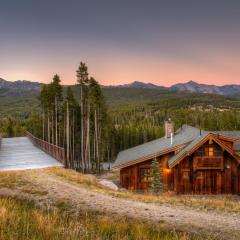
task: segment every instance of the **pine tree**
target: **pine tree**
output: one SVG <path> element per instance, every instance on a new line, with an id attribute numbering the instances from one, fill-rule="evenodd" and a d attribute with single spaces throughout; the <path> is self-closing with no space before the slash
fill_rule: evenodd
<path id="1" fill-rule="evenodd" d="M 161 173 L 159 163 L 156 158 L 152 161 L 152 162 L 150 166 L 150 172 L 147 174 L 146 175 L 148 178 L 148 182 L 150 185 L 150 191 L 156 194 L 157 194 L 164 191 L 163 179 L 162 172 Z"/>
<path id="2" fill-rule="evenodd" d="M 80 99 L 81 119 L 81 145 L 80 149 L 81 155 L 81 166 L 84 173 L 89 167 L 89 159 L 86 158 L 90 157 L 88 155 L 89 149 L 88 151 L 89 145 L 88 146 L 89 133 L 89 129 L 88 125 L 89 119 L 89 114 L 88 93 L 88 86 L 89 82 L 88 73 L 88 69 L 85 63 L 81 62 L 77 71 L 77 81 L 80 87 Z"/>
<path id="3" fill-rule="evenodd" d="M 61 145 L 59 141 L 60 137 L 59 131 L 59 126 L 61 122 L 62 119 L 60 119 L 60 114 L 59 114 L 62 108 L 62 99 L 63 101 L 62 93 L 62 89 L 60 77 L 56 74 L 55 76 L 54 74 L 53 80 L 50 84 L 51 93 L 52 101 L 52 106 L 53 120 L 54 122 L 52 123 L 53 127 L 53 133 L 55 129 L 55 145 L 59 146 Z M 54 136 L 54 133 L 53 134 Z"/>
<path id="4" fill-rule="evenodd" d="M 92 125 L 91 129 L 93 130 L 91 134 L 91 138 L 89 142 L 93 147 L 92 146 L 93 152 L 93 156 L 92 158 L 98 172 L 100 171 L 100 163 L 103 157 L 104 152 L 107 146 L 106 139 L 107 125 L 106 127 L 107 121 L 107 116 L 105 100 L 100 86 L 98 82 L 93 78 L 91 77 L 89 81 L 89 100 L 91 112 L 90 113 L 92 117 Z"/>
<path id="5" fill-rule="evenodd" d="M 64 144 L 66 147 L 66 161 L 67 167 L 71 168 L 75 168 L 76 164 L 74 163 L 75 159 L 74 160 L 75 152 L 75 113 L 77 110 L 77 108 L 78 106 L 73 94 L 71 87 L 68 87 L 67 89 L 66 98 L 64 103 L 65 121 L 65 133 L 63 134 L 66 139 L 66 144 Z"/>

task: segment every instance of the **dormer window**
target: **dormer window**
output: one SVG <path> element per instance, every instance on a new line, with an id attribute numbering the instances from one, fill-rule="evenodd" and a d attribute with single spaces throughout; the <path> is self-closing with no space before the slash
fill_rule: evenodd
<path id="1" fill-rule="evenodd" d="M 212 147 L 208 147 L 206 148 L 205 149 L 205 156 L 212 157 L 214 156 L 214 148 Z"/>

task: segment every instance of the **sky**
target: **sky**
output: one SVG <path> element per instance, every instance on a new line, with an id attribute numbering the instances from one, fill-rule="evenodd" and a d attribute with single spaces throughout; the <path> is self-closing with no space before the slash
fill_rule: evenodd
<path id="1" fill-rule="evenodd" d="M 0 77 L 11 81 L 21 79 L 49 83 L 55 73 L 59 74 L 64 84 L 72 84 L 76 82 L 76 71 L 81 60 L 87 63 L 89 70 L 89 74 L 103 85 L 114 85 L 127 83 L 135 81 L 149 82 L 159 85 L 168 86 L 181 82 L 192 80 L 202 83 L 219 85 L 230 84 L 240 84 L 240 0 L 234 0 L 137 0 L 55 0 L 0 0 Z"/>

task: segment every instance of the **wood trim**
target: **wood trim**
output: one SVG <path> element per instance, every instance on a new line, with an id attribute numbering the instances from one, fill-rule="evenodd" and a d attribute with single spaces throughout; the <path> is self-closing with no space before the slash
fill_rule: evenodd
<path id="1" fill-rule="evenodd" d="M 196 156 L 198 157 L 193 157 L 193 170 L 196 171 L 194 170 L 209 169 L 219 169 L 223 170 L 224 168 L 224 160 L 222 156 L 220 157 L 202 157 Z M 218 160 L 220 161 L 220 165 L 218 166 L 202 166 L 198 167 L 196 164 L 196 160 L 197 162 L 200 158 L 202 161 L 202 159 L 206 160 L 206 159 L 210 160 L 208 159 Z"/>
<path id="2" fill-rule="evenodd" d="M 233 152 L 231 148 L 230 148 L 226 145 L 217 139 L 215 139 L 217 143 L 221 146 L 222 145 L 224 147 L 223 150 L 227 150 L 229 154 L 237 160 L 240 165 L 240 160 L 238 156 Z"/>
<path id="3" fill-rule="evenodd" d="M 217 136 L 217 138 L 222 139 L 228 141 L 234 142 L 239 140 L 239 138 L 228 137 L 220 134 L 213 134 Z"/>
<path id="4" fill-rule="evenodd" d="M 232 150 L 217 138 L 215 137 L 219 135 L 217 134 L 210 133 L 208 134 L 207 134 L 205 138 L 204 138 L 198 143 L 190 150 L 181 155 L 173 164 L 169 165 L 170 168 L 172 168 L 178 164 L 181 160 L 187 156 L 191 155 L 194 151 L 195 151 L 202 145 L 206 142 L 212 137 L 213 142 L 214 141 L 221 146 L 223 150 L 227 150 L 227 152 L 237 160 L 240 165 L 240 159 L 236 156 Z"/>
<path id="5" fill-rule="evenodd" d="M 200 146 L 206 142 L 207 141 L 210 134 L 207 134 L 209 135 L 205 135 L 207 136 L 200 141 L 200 142 L 195 145 L 195 147 L 194 147 L 189 151 L 188 151 L 183 154 L 171 164 L 170 163 L 169 167 L 172 168 L 177 165 L 180 161 L 186 157 L 191 155 L 191 152 L 194 152 L 194 149 L 197 149 L 199 144 Z"/>

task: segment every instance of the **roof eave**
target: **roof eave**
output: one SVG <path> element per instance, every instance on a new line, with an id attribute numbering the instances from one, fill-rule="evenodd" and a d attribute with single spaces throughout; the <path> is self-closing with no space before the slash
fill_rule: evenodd
<path id="1" fill-rule="evenodd" d="M 124 168 L 140 163 L 151 159 L 155 157 L 158 157 L 165 154 L 172 152 L 177 149 L 181 147 L 183 147 L 187 144 L 189 143 L 184 143 L 179 145 L 178 145 L 167 149 L 163 151 L 157 152 L 153 154 L 149 155 L 139 159 L 133 160 L 123 164 L 120 164 L 116 166 L 112 167 L 112 170 L 118 170 Z"/>

